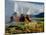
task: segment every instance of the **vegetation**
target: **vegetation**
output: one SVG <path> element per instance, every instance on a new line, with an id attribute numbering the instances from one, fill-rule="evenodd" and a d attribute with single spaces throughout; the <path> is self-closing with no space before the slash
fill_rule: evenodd
<path id="1" fill-rule="evenodd" d="M 33 20 L 37 20 L 44 21 L 44 18 L 32 18 Z"/>
<path id="2" fill-rule="evenodd" d="M 10 25 L 7 29 L 6 27 L 6 33 L 14 34 L 19 33 L 35 33 L 40 32 L 44 32 L 44 21 L 33 21 L 29 22 L 25 21 L 26 22 L 19 22 L 14 25 Z M 40 18 L 39 20 L 41 20 Z"/>

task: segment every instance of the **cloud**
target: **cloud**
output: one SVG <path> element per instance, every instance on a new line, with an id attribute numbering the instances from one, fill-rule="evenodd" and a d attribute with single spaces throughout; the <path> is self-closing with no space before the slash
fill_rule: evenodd
<path id="1" fill-rule="evenodd" d="M 37 3 L 33 3 L 21 2 L 15 2 L 15 6 L 14 10 L 17 12 L 24 12 L 26 14 L 34 14 L 34 15 L 38 14 L 42 12 L 45 12 L 43 11 L 44 7 L 42 3 L 38 3 L 37 5 Z M 17 5 L 16 6 L 16 4 L 17 4 Z"/>
<path id="2" fill-rule="evenodd" d="M 34 2 L 36 3 L 33 3 L 29 2 L 31 3 L 25 2 L 14 2 L 9 0 L 5 0 L 5 18 L 6 22 L 9 22 L 10 20 L 10 15 L 11 17 L 14 12 L 15 12 L 19 13 L 17 14 L 20 15 L 22 11 L 24 14 L 28 13 L 26 14 L 30 14 L 34 15 L 39 13 L 44 12 L 43 9 L 43 7 L 44 9 L 43 4 L 39 3 Z"/>

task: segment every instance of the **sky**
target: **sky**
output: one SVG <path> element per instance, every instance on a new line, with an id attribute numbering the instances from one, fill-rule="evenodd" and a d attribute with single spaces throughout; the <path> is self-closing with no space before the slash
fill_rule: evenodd
<path id="1" fill-rule="evenodd" d="M 19 15 L 24 12 L 24 14 L 30 14 L 28 15 L 32 14 L 30 15 L 36 15 L 40 13 L 44 12 L 44 4 L 40 2 L 40 3 L 33 2 L 35 3 L 29 2 L 17 2 L 9 0 L 5 0 L 5 17 L 6 21 L 9 21 L 10 19 L 10 15 L 11 17 L 13 13 L 16 12 L 19 14 L 17 15 Z M 18 11 L 19 11 L 20 12 L 18 12 Z"/>
<path id="2" fill-rule="evenodd" d="M 30 2 L 15 2 L 15 4 L 14 11 L 17 12 L 19 11 L 26 14 L 36 15 L 42 12 L 44 12 L 44 4 L 42 3 Z M 19 12 L 19 14 L 20 14 L 20 13 Z"/>

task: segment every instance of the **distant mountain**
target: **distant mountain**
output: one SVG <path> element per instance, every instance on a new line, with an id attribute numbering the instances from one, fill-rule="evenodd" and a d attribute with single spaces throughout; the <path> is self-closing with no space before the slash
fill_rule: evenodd
<path id="1" fill-rule="evenodd" d="M 41 13 L 37 15 L 34 15 L 34 16 L 39 18 L 40 16 L 40 18 L 43 17 L 44 17 L 44 12 Z"/>

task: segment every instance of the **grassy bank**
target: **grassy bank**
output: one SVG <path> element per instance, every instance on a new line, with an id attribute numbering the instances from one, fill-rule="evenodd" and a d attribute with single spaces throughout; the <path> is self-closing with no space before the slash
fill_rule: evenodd
<path id="1" fill-rule="evenodd" d="M 35 22 L 33 21 L 28 23 L 22 22 L 21 24 L 21 22 L 14 24 L 16 25 L 10 25 L 7 29 L 6 27 L 6 32 L 5 33 L 15 34 L 18 33 L 35 33 L 40 32 L 44 32 L 44 22 L 43 21 Z"/>

